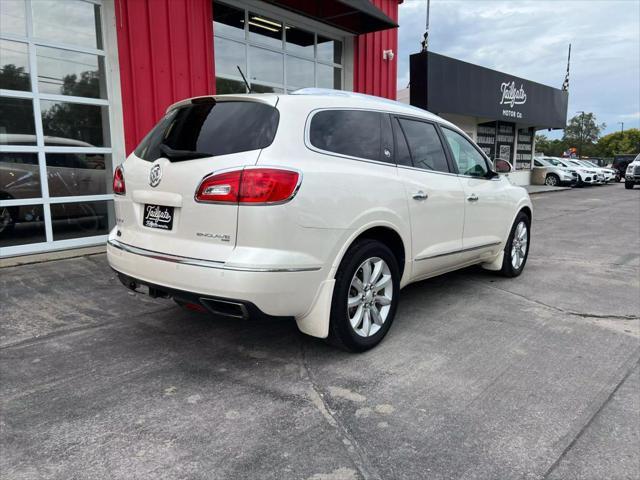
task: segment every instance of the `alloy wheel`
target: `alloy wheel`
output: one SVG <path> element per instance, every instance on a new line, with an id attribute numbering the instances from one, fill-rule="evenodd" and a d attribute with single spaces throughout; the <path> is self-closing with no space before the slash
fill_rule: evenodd
<path id="1" fill-rule="evenodd" d="M 528 239 L 528 231 L 527 226 L 524 221 L 520 221 L 515 230 L 512 243 L 511 256 L 512 267 L 516 270 L 519 270 L 524 262 L 527 253 Z"/>
<path id="2" fill-rule="evenodd" d="M 351 281 L 347 301 L 347 314 L 351 326 L 356 333 L 363 337 L 369 337 L 375 335 L 380 329 L 389 316 L 393 295 L 393 284 L 391 272 L 386 262 L 378 257 L 372 257 L 364 261 L 357 269 Z"/>
<path id="3" fill-rule="evenodd" d="M 556 186 L 558 182 L 557 183 L 557 178 L 553 175 L 548 175 L 545 180 L 546 185 L 551 186 Z"/>

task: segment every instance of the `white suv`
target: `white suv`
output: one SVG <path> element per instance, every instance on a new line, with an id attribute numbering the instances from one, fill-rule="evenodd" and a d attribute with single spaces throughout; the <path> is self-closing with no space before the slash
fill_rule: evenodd
<path id="1" fill-rule="evenodd" d="M 488 158 L 460 129 L 429 112 L 395 102 L 353 93 L 307 89 L 291 95 L 228 95 L 195 98 L 176 103 L 114 174 L 116 225 L 108 238 L 108 261 L 128 288 L 147 287 L 151 296 L 171 297 L 187 308 L 240 318 L 263 315 L 295 318 L 301 332 L 330 340 L 348 350 L 363 351 L 376 345 L 390 329 L 398 304 L 400 289 L 411 283 L 476 263 L 513 278 L 523 272 L 529 249 L 532 208 L 528 193 L 494 171 Z"/>

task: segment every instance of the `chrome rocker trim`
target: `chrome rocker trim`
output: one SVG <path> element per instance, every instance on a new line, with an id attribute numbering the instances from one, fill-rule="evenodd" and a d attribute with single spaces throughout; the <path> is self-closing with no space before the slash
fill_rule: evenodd
<path id="1" fill-rule="evenodd" d="M 456 254 L 464 253 L 472 251 L 491 247 L 496 246 L 501 244 L 501 242 L 493 242 L 491 243 L 485 244 L 464 249 L 461 249 L 449 252 L 442 253 L 431 255 L 415 258 L 414 262 L 415 261 L 420 261 Z"/>
<path id="2" fill-rule="evenodd" d="M 252 272 L 266 272 L 273 273 L 318 271 L 322 267 L 294 267 L 290 268 L 270 267 L 245 267 L 228 265 L 224 262 L 200 259 L 169 254 L 136 247 L 126 244 L 114 239 L 110 239 L 107 243 L 114 248 L 133 254 L 142 256 L 158 260 L 186 265 L 233 271 Z"/>

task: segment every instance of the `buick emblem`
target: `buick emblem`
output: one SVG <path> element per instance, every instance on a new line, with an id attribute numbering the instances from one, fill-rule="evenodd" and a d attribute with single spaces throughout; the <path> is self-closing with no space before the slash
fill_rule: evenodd
<path id="1" fill-rule="evenodd" d="M 150 171 L 149 178 L 149 186 L 154 187 L 158 186 L 161 180 L 162 176 L 162 170 L 160 164 L 155 164 Z"/>

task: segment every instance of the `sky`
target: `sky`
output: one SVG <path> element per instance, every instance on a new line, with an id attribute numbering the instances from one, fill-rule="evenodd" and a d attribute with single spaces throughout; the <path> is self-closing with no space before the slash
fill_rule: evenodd
<path id="1" fill-rule="evenodd" d="M 599 123 L 607 123 L 603 134 L 621 130 L 620 122 L 624 122 L 624 128 L 640 128 L 640 0 L 431 0 L 429 50 L 441 54 L 501 71 L 530 80 L 560 88 L 565 77 L 568 45 L 572 43 L 568 115 L 569 119 L 579 111 L 594 112 Z M 409 82 L 409 55 L 418 52 L 425 29 L 427 0 L 404 0 L 399 9 L 398 89 L 405 88 Z M 551 138 L 560 138 L 563 131 L 543 132 Z"/>

